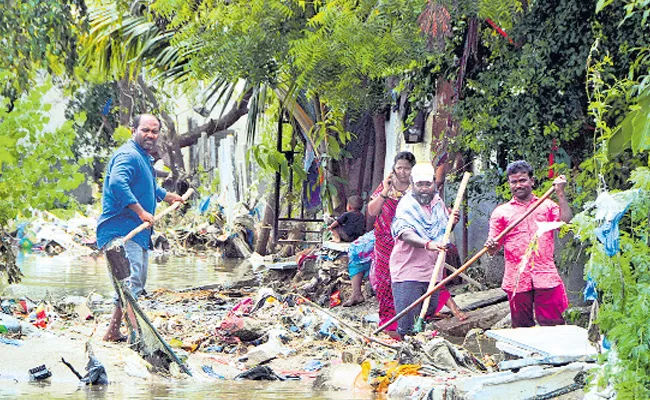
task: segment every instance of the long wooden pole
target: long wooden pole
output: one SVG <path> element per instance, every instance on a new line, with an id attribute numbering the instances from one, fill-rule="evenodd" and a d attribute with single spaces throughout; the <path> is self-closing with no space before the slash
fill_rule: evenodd
<path id="1" fill-rule="evenodd" d="M 413 303 L 390 320 L 385 323 L 373 332 L 373 334 L 378 334 L 393 323 L 401 318 L 431 295 L 441 287 L 464 271 L 488 251 L 488 247 L 484 247 L 480 250 L 470 259 L 455 272 L 440 282 L 434 287 L 415 301 Z M 505 230 L 494 239 L 497 242 L 501 241 L 505 235 L 509 233 L 513 229 L 527 217 L 537 208 L 555 191 L 555 187 L 553 186 L 541 197 L 533 204 L 516 220 L 504 229 Z"/>
<path id="2" fill-rule="evenodd" d="M 442 242 L 443 245 L 447 245 L 450 241 L 451 235 L 455 221 L 454 220 L 454 216 L 460 209 L 462 202 L 464 193 L 472 173 L 465 172 L 461 181 L 450 217 L 446 226 L 443 237 Z M 446 249 L 438 250 L 437 258 L 427 291 L 431 290 L 435 285 L 441 273 L 446 257 Z M 422 331 L 424 321 L 429 305 L 431 297 L 427 297 L 424 301 L 418 319 L 415 324 L 414 329 L 417 332 Z"/>
<path id="3" fill-rule="evenodd" d="M 144 222 L 128 233 L 122 240 L 122 242 L 126 242 L 132 238 L 137 234 L 145 229 L 150 227 L 152 225 L 148 222 Z M 154 217 L 154 221 L 160 220 L 163 216 L 168 214 L 179 208 L 181 204 L 180 200 L 179 202 L 175 202 L 171 205 L 159 213 Z M 194 192 L 194 188 L 189 188 L 182 196 L 183 201 L 187 201 Z"/>

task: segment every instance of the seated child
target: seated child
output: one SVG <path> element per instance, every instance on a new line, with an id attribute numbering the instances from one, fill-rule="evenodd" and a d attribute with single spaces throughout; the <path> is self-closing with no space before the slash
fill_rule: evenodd
<path id="1" fill-rule="evenodd" d="M 365 229 L 365 218 L 361 211 L 363 205 L 363 201 L 361 197 L 356 195 L 349 198 L 347 204 L 347 212 L 343 214 L 339 217 L 326 228 L 332 232 L 332 240 L 335 242 L 352 242 L 364 233 Z"/>

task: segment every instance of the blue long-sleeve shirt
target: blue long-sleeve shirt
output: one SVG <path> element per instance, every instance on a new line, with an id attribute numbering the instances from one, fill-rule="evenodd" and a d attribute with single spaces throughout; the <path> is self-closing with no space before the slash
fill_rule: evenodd
<path id="1" fill-rule="evenodd" d="M 103 186 L 102 213 L 98 220 L 97 231 L 97 245 L 100 249 L 115 238 L 124 236 L 141 224 L 142 220 L 128 206 L 132 204 L 139 203 L 145 211 L 154 214 L 157 202 L 163 200 L 167 192 L 156 184 L 153 158 L 140 146 L 134 140 L 129 140 L 116 151 L 108 163 Z M 132 240 L 145 249 L 150 249 L 152 229 L 146 229 L 136 235 Z"/>

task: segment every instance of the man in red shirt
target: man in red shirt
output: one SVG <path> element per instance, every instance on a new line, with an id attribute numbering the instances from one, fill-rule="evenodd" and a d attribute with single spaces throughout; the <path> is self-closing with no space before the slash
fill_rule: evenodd
<path id="1" fill-rule="evenodd" d="M 565 195 L 566 177 L 558 176 L 553 183 L 555 187 L 559 205 L 548 199 L 512 230 L 498 244 L 494 239 L 509 225 L 525 212 L 538 198 L 531 192 L 534 184 L 533 169 L 527 162 L 519 160 L 509 164 L 506 172 L 513 197 L 510 201 L 497 207 L 490 217 L 488 239 L 485 244 L 490 254 L 494 255 L 500 247 L 504 246 L 505 269 L 502 287 L 508 296 L 511 312 L 512 328 L 535 326 L 535 319 L 542 326 L 565 324 L 562 313 L 569 306 L 563 282 L 559 275 L 553 258 L 554 252 L 554 230 L 544 231 L 537 223 L 569 222 L 573 216 Z"/>

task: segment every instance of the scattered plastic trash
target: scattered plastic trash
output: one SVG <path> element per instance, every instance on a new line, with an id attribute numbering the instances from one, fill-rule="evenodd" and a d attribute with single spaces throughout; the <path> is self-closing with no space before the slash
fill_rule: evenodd
<path id="1" fill-rule="evenodd" d="M 337 327 L 336 323 L 333 319 L 328 317 L 323 323 L 320 328 L 318 334 L 323 338 L 335 341 L 341 340 L 341 338 L 337 335 L 335 331 Z"/>
<path id="2" fill-rule="evenodd" d="M 321 361 L 317 360 L 312 360 L 308 362 L 307 362 L 303 368 L 303 370 L 311 372 L 318 371 L 323 368 L 323 364 Z"/>
<path id="3" fill-rule="evenodd" d="M 199 212 L 202 214 L 206 212 L 209 208 L 212 196 L 208 196 L 201 200 L 199 207 Z"/>
<path id="4" fill-rule="evenodd" d="M 213 378 L 220 379 L 225 379 L 225 377 L 215 372 L 214 371 L 212 366 L 204 365 L 203 364 L 202 369 L 208 376 L 209 376 Z"/>
<path id="5" fill-rule="evenodd" d="M 606 254 L 611 257 L 618 253 L 620 249 L 619 232 L 619 223 L 634 198 L 639 194 L 638 191 L 622 192 L 612 195 L 607 192 L 602 192 L 595 201 L 596 209 L 595 219 L 602 220 L 602 224 L 596 228 L 595 233 L 597 238 L 604 246 Z"/>
<path id="6" fill-rule="evenodd" d="M 364 315 L 364 321 L 370 323 L 379 323 L 379 314 L 377 313 L 374 313 L 370 314 Z"/>
<path id="7" fill-rule="evenodd" d="M 75 307 L 75 311 L 81 321 L 86 321 L 94 319 L 94 315 L 93 314 L 89 307 L 85 304 L 80 304 Z"/>
<path id="8" fill-rule="evenodd" d="M 230 313 L 233 314 L 237 313 L 240 314 L 249 314 L 253 307 L 253 301 L 249 296 L 241 301 L 233 307 Z"/>
<path id="9" fill-rule="evenodd" d="M 333 308 L 341 304 L 340 291 L 336 290 L 330 297 L 330 304 L 329 302 L 330 308 Z"/>
<path id="10" fill-rule="evenodd" d="M 584 301 L 591 301 L 598 300 L 598 297 L 596 283 L 590 275 L 588 275 L 587 280 L 587 282 L 585 288 L 583 292 Z"/>
<path id="11" fill-rule="evenodd" d="M 9 345 L 16 346 L 17 347 L 22 346 L 22 341 L 12 339 L 8 339 L 3 337 L 0 337 L 0 343 Z"/>
<path id="12" fill-rule="evenodd" d="M 51 377 L 52 375 L 45 365 L 43 365 L 30 369 L 29 370 L 30 375 L 30 379 L 34 381 L 40 381 Z"/>
<path id="13" fill-rule="evenodd" d="M 16 333 L 20 332 L 20 321 L 17 319 L 9 315 L 0 313 L 0 334 L 5 333 Z"/>

